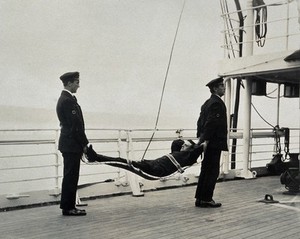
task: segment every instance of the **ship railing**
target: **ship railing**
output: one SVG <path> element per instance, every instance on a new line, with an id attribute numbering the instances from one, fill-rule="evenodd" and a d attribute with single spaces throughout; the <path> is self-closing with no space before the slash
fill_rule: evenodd
<path id="1" fill-rule="evenodd" d="M 253 54 L 263 54 L 278 51 L 283 51 L 299 49 L 300 25 L 300 5 L 299 1 L 287 0 L 274 2 L 263 5 L 252 7 L 248 7 L 246 3 L 248 1 L 241 1 L 241 9 L 237 10 L 234 1 L 221 0 L 221 4 L 222 12 L 221 16 L 224 23 L 224 30 L 222 31 L 224 43 L 221 47 L 224 48 L 224 56 L 231 58 L 243 55 L 240 51 L 247 45 L 253 43 Z M 256 30 L 262 34 L 255 37 L 252 41 L 246 40 L 247 31 L 253 31 L 256 35 Z M 249 10 L 253 11 L 254 17 L 253 23 L 246 25 L 247 14 L 249 14 Z M 274 49 L 274 45 L 276 45 L 276 49 Z"/>
<path id="2" fill-rule="evenodd" d="M 248 168 L 250 170 L 260 167 L 265 167 L 267 163 L 270 163 L 276 154 L 281 154 L 283 161 L 290 159 L 290 154 L 299 154 L 300 148 L 300 128 L 289 128 L 290 132 L 288 145 L 285 144 L 285 136 L 283 133 L 277 136 L 277 140 L 274 130 L 267 128 L 252 128 L 250 135 L 250 150 L 249 154 L 250 156 Z M 228 169 L 229 170 L 233 169 L 238 170 L 242 169 L 243 161 L 243 133 L 242 129 L 231 129 L 229 134 L 230 136 L 229 144 Z M 236 150 L 232 151 L 232 146 L 233 138 L 237 140 L 235 147 Z"/>
<path id="3" fill-rule="evenodd" d="M 58 150 L 58 145 L 59 129 L 9 129 L 5 130 L 0 130 L 0 167 L 1 177 L 0 184 L 1 194 L 7 195 L 8 200 L 28 196 L 22 192 L 48 190 L 53 195 L 59 195 L 60 191 L 62 176 L 62 158 L 61 154 Z M 155 134 L 147 151 L 145 150 L 148 143 L 153 132 L 151 129 L 86 129 L 90 142 L 98 153 L 114 157 L 119 156 L 127 159 L 136 160 L 141 160 L 142 157 L 149 159 L 154 159 L 170 151 L 171 142 L 175 139 L 187 137 L 193 139 L 194 130 L 170 129 L 160 129 L 156 130 Z M 123 170 L 105 165 L 98 165 L 82 162 L 81 167 L 81 173 L 79 185 L 101 183 L 114 181 L 118 185 L 128 185 L 128 174 Z"/>
<path id="4" fill-rule="evenodd" d="M 19 198 L 28 196 L 25 192 L 48 190 L 54 195 L 59 195 L 62 176 L 62 158 L 60 152 L 57 150 L 59 131 L 58 129 L 18 129 L 14 130 L 0 130 L 0 166 L 1 178 L 0 183 L 1 195 L 6 195 L 7 199 Z M 152 129 L 87 129 L 87 134 L 93 147 L 98 153 L 110 156 L 119 156 L 133 160 L 150 159 L 155 159 L 169 152 L 171 143 L 175 138 L 192 139 L 198 141 L 195 137 L 196 129 L 157 129 L 148 149 L 146 150 L 153 131 Z M 260 166 L 264 167 L 272 158 L 276 152 L 275 148 L 274 133 L 269 129 L 252 129 L 251 132 L 250 159 L 249 168 Z M 82 162 L 81 169 L 81 173 L 79 185 L 96 184 L 96 183 L 113 182 L 117 185 L 128 185 L 128 175 L 124 170 L 104 165 L 87 164 Z M 243 163 L 241 157 L 243 148 L 241 144 L 242 132 L 237 129 L 235 133 L 230 133 L 228 160 L 222 160 L 221 175 L 226 175 L 232 169 L 237 170 L 241 168 Z M 299 128 L 292 128 L 290 131 L 290 152 L 299 153 Z M 199 163 L 189 169 L 189 173 L 197 177 L 200 169 L 200 159 Z M 232 142 L 232 138 L 237 138 L 237 144 L 235 153 L 231 153 Z M 236 155 L 235 168 L 231 168 L 232 162 L 232 154 Z"/>

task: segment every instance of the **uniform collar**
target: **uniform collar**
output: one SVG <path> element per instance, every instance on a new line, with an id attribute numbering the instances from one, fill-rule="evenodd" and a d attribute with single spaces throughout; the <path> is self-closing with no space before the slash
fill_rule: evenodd
<path id="1" fill-rule="evenodd" d="M 219 95 L 215 94 L 211 94 L 221 99 L 222 101 L 222 99 Z"/>
<path id="2" fill-rule="evenodd" d="M 68 90 L 67 89 L 63 89 L 63 91 L 67 92 L 72 96 L 73 96 L 75 95 Z"/>

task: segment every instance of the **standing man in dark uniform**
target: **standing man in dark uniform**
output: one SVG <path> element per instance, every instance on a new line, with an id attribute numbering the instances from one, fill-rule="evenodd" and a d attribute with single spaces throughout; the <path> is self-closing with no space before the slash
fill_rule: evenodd
<path id="1" fill-rule="evenodd" d="M 201 171 L 195 195 L 196 200 L 194 205 L 197 207 L 221 207 L 221 203 L 216 203 L 213 199 L 213 194 L 216 182 L 219 175 L 220 161 L 221 151 L 228 151 L 227 140 L 227 125 L 226 106 L 221 98 L 225 92 L 225 88 L 223 78 L 218 78 L 209 82 L 207 85 L 212 93 L 210 98 L 202 105 L 200 116 L 197 123 L 197 136 L 199 139 L 199 144 L 203 145 L 204 157 L 202 162 Z"/>
<path id="2" fill-rule="evenodd" d="M 85 134 L 85 127 L 81 109 L 74 95 L 79 87 L 79 72 L 69 72 L 62 75 L 60 78 L 63 83 L 64 88 L 57 103 L 56 111 L 60 124 L 61 129 L 58 148 L 61 152 L 63 157 L 63 166 L 64 164 L 60 207 L 62 210 L 62 214 L 66 216 L 79 216 L 86 215 L 86 211 L 75 208 L 77 186 L 79 178 L 80 164 L 81 158 L 84 152 L 87 150 L 88 140 Z"/>

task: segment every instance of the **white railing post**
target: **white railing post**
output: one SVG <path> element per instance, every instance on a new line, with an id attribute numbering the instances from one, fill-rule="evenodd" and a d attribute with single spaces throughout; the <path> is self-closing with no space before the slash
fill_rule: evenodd
<path id="1" fill-rule="evenodd" d="M 133 196 L 137 196 L 136 197 L 140 196 L 144 196 L 144 194 L 141 190 L 141 186 L 138 176 L 130 172 L 126 172 L 127 177 L 132 191 Z M 127 152 L 127 159 L 135 159 L 134 155 L 133 144 L 131 136 L 129 131 L 127 131 Z"/>
<path id="2" fill-rule="evenodd" d="M 121 130 L 118 130 L 118 144 L 117 142 L 118 148 L 118 156 L 120 157 L 124 156 L 121 154 L 123 154 L 122 145 L 121 134 Z M 117 181 L 119 182 L 121 177 L 120 178 L 120 173 L 121 171 L 118 167 L 118 177 Z"/>
<path id="3" fill-rule="evenodd" d="M 276 119 L 277 125 L 280 125 L 280 96 L 281 98 L 280 94 L 281 84 L 279 83 L 277 87 L 277 117 Z"/>
<path id="4" fill-rule="evenodd" d="M 225 79 L 225 84 L 226 88 L 225 95 L 225 102 L 227 113 L 227 125 L 228 123 L 227 130 L 228 131 L 227 138 L 227 144 L 229 148 L 229 140 L 230 126 L 230 122 L 231 116 L 230 118 L 231 112 L 231 96 L 232 92 L 231 85 L 232 79 L 228 78 L 229 79 Z M 225 152 L 221 155 L 223 155 L 222 160 L 223 158 L 223 169 L 222 167 L 223 172 L 221 173 L 226 174 L 230 173 L 229 172 L 229 152 Z"/>
<path id="5" fill-rule="evenodd" d="M 50 195 L 55 196 L 61 195 L 60 194 L 61 189 L 60 191 L 59 174 L 59 154 L 58 147 L 59 133 L 59 129 L 55 130 L 55 140 L 54 144 L 55 156 L 55 187 L 50 193 Z"/>

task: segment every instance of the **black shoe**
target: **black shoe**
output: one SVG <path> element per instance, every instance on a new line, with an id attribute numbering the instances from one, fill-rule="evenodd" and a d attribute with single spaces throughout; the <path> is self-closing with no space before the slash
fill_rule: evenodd
<path id="1" fill-rule="evenodd" d="M 87 152 L 85 154 L 86 157 L 89 162 L 95 162 L 97 158 L 97 154 L 93 149 L 92 145 L 89 145 L 88 149 L 87 147 Z"/>
<path id="2" fill-rule="evenodd" d="M 86 211 L 84 210 L 79 209 L 75 208 L 74 209 L 68 210 L 62 210 L 62 214 L 65 216 L 84 216 L 86 215 Z"/>
<path id="3" fill-rule="evenodd" d="M 209 208 L 214 208 L 221 207 L 222 205 L 221 203 L 217 203 L 213 200 L 209 201 L 196 200 L 195 205 L 196 207 Z"/>
<path id="4" fill-rule="evenodd" d="M 85 212 L 87 211 L 84 209 L 80 209 L 75 207 L 75 210 Z"/>

